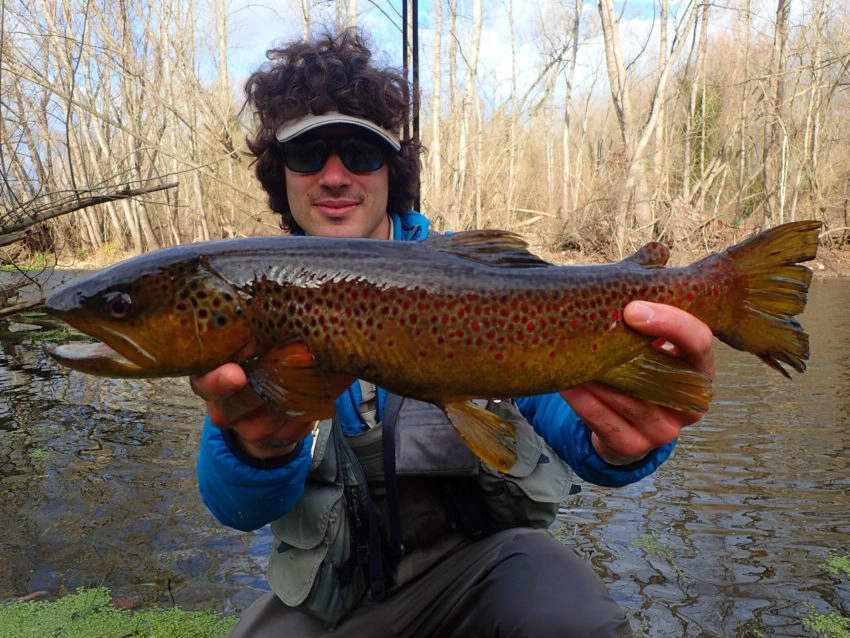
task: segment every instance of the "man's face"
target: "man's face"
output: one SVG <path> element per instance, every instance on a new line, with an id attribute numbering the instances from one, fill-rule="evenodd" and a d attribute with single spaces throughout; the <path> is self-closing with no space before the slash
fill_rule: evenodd
<path id="1" fill-rule="evenodd" d="M 323 167 L 313 172 L 297 172 L 285 167 L 285 175 L 288 199 L 294 219 L 307 235 L 320 236 L 390 239 L 390 220 L 387 213 L 388 189 L 388 169 L 385 162 L 379 169 L 371 171 L 354 171 L 346 167 L 339 155 L 347 153 L 333 149 Z M 359 127 L 342 125 L 331 125 L 292 140 L 299 143 L 305 139 L 326 139 L 333 145 L 350 136 L 361 137 L 371 140 Z M 394 151 L 386 145 L 386 154 Z"/>

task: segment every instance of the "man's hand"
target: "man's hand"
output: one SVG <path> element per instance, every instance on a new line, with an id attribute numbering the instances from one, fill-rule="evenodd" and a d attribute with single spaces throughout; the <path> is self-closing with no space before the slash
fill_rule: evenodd
<path id="1" fill-rule="evenodd" d="M 244 371 L 237 363 L 227 363 L 204 375 L 190 378 L 190 384 L 194 393 L 206 401 L 206 409 L 212 423 L 219 428 L 232 430 L 241 449 L 254 458 L 265 459 L 284 456 L 290 453 L 298 442 L 304 439 L 313 430 L 313 422 L 289 420 L 274 410 L 252 391 Z M 328 381 L 332 395 L 336 397 L 355 381 L 351 377 L 329 376 Z"/>
<path id="2" fill-rule="evenodd" d="M 640 461 L 654 449 L 672 442 L 684 426 L 694 423 L 702 417 L 699 413 L 677 411 L 620 393 L 594 381 L 560 393 L 592 431 L 592 443 L 597 452 L 605 461 L 614 465 L 624 465 Z M 686 360 L 713 379 L 715 374 L 715 365 L 713 353 L 713 335 L 707 325 L 688 313 L 673 307 L 655 303 L 637 301 L 626 305 L 623 318 L 631 328 L 659 339 L 660 346 L 673 355 Z"/>

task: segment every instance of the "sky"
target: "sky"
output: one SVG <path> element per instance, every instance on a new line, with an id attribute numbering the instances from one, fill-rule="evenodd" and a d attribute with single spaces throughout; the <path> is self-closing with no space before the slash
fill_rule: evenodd
<path id="1" fill-rule="evenodd" d="M 265 51 L 276 43 L 288 41 L 301 36 L 300 0 L 230 0 L 231 11 L 229 65 L 232 84 L 239 93 L 248 74 L 265 61 Z M 479 86 L 489 93 L 482 96 L 486 106 L 494 107 L 509 99 L 511 80 L 511 48 L 508 0 L 481 0 L 485 3 L 478 75 Z M 513 0 L 513 8 L 519 89 L 521 95 L 542 66 L 537 38 L 541 21 L 554 30 L 548 7 L 565 4 L 566 0 Z M 358 24 L 369 35 L 389 64 L 401 67 L 401 0 L 357 0 Z M 654 56 L 655 37 L 648 37 L 657 22 L 656 0 L 616 0 L 615 6 L 620 15 L 620 33 L 627 64 L 643 51 L 647 65 Z M 595 0 L 584 0 L 583 16 L 586 23 L 576 73 L 576 90 L 608 91 L 602 42 L 598 27 L 598 14 Z M 428 94 L 432 77 L 434 26 L 434 0 L 419 0 L 420 70 L 423 94 Z M 716 4 L 709 24 L 711 28 L 724 28 L 724 9 Z M 671 15 L 682 14 L 696 0 L 670 0 Z M 755 12 L 763 12 L 776 5 L 770 0 L 752 0 Z M 468 16 L 472 9 L 472 0 L 457 0 L 460 12 Z M 336 3 L 329 1 L 313 15 L 332 15 Z M 443 33 L 443 49 L 448 46 L 447 32 Z M 466 21 L 466 29 L 470 28 L 471 19 Z M 464 34 L 462 42 L 468 41 L 468 34 Z M 444 8 L 444 22 L 449 18 Z"/>
<path id="2" fill-rule="evenodd" d="M 298 0 L 272 1 L 231 0 L 229 68 L 234 86 L 241 87 L 247 75 L 265 61 L 265 51 L 275 43 L 300 37 L 302 29 Z M 493 105 L 509 98 L 511 78 L 511 48 L 508 0 L 484 0 L 484 11 L 478 74 L 479 82 L 490 94 L 484 97 Z M 550 5 L 563 4 L 564 0 L 513 0 L 513 11 L 519 87 L 520 95 L 536 75 L 540 66 L 538 45 L 535 40 L 538 24 Z M 359 26 L 365 30 L 392 65 L 401 66 L 401 1 L 357 0 Z M 631 0 L 625 5 L 626 11 L 621 27 L 625 47 L 640 50 L 653 21 L 654 0 Z M 423 88 L 426 93 L 432 78 L 434 23 L 434 0 L 419 0 L 420 70 Z M 590 85 L 593 74 L 604 76 L 604 61 L 600 37 L 596 36 L 584 46 L 577 71 L 579 84 Z M 585 20 L 597 23 L 595 0 L 586 0 L 583 11 Z M 457 0 L 460 12 L 468 16 L 472 9 L 472 0 Z M 331 16 L 335 2 L 330 2 L 324 10 Z M 607 85 L 603 76 L 596 84 L 604 89 Z M 443 48 L 448 47 L 447 36 L 444 32 Z M 623 2 L 617 2 L 617 9 L 623 8 Z M 444 8 L 444 22 L 449 17 Z"/>

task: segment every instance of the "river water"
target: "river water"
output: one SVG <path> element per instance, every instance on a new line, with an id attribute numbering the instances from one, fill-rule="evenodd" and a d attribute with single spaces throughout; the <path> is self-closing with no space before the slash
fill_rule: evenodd
<path id="1" fill-rule="evenodd" d="M 832 549 L 842 555 L 850 549 L 850 280 L 815 280 L 803 322 L 811 335 L 812 355 L 808 371 L 789 382 L 754 358 L 718 345 L 719 370 L 711 412 L 685 432 L 672 458 L 651 477 L 623 489 L 608 489 L 587 485 L 563 505 L 558 536 L 589 559 L 632 618 L 634 630 L 644 636 L 805 636 L 801 620 L 811 611 L 850 615 L 850 579 L 833 577 L 821 567 Z M 141 381 L 100 379 L 61 369 L 44 355 L 40 343 L 0 338 L 0 601 L 44 590 L 50 597 L 100 583 L 136 604 L 176 602 L 188 609 L 210 608 L 236 614 L 265 588 L 264 564 L 271 542 L 267 531 L 245 534 L 221 527 L 204 508 L 196 490 L 194 468 L 202 411 L 184 379 Z"/>

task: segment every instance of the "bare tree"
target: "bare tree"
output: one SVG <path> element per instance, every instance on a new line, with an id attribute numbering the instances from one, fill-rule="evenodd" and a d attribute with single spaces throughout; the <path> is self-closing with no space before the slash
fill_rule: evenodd
<path id="1" fill-rule="evenodd" d="M 482 23 L 482 9 L 481 0 L 473 0 L 472 25 L 471 39 L 463 57 L 465 62 L 465 73 L 463 83 L 460 116 L 460 127 L 458 144 L 457 181 L 456 190 L 459 197 L 464 191 L 467 175 L 471 145 L 469 141 L 470 135 L 470 128 L 474 126 L 473 117 L 477 112 L 476 73 L 477 73 Z M 472 222 L 476 228 L 481 226 L 481 212 L 480 207 L 476 206 Z M 480 184 L 475 183 L 473 200 L 480 202 L 477 197 L 479 193 Z"/>
<path id="2" fill-rule="evenodd" d="M 605 46 L 606 61 L 613 103 L 617 116 L 621 138 L 623 160 L 626 167 L 624 186 L 616 205 L 618 210 L 615 233 L 620 254 L 626 250 L 626 229 L 632 228 L 637 240 L 641 241 L 651 235 L 655 220 L 648 196 L 644 155 L 648 144 L 653 137 L 661 107 L 667 96 L 667 81 L 693 27 L 697 12 L 692 4 L 686 6 L 678 29 L 674 36 L 670 51 L 654 76 L 647 118 L 639 124 L 633 113 L 630 89 L 622 49 L 617 18 L 614 9 L 613 0 L 597 0 Z M 660 0 L 662 15 L 667 15 L 667 0 Z M 628 216 L 630 212 L 634 215 L 634 224 L 630 223 Z"/>
<path id="3" fill-rule="evenodd" d="M 202 68 L 210 62 L 227 65 L 227 16 L 222 0 L 215 0 L 212 38 L 198 32 L 195 0 L 173 0 L 150 4 L 125 3 L 109 4 L 70 0 L 60 2 L 9 0 L 4 15 L 22 37 L 14 42 L 3 32 L 3 87 L 12 98 L 4 101 L 1 147 L 15 150 L 0 167 L 6 180 L 13 178 L 18 197 L 4 204 L 8 214 L 16 214 L 37 195 L 49 203 L 51 193 L 80 193 L 84 195 L 144 187 L 180 176 L 190 188 L 170 191 L 167 199 L 109 199 L 94 207 L 81 208 L 67 221 L 55 219 L 56 235 L 73 248 L 96 249 L 107 242 L 122 248 L 127 242 L 138 252 L 168 243 L 207 238 L 243 224 L 232 219 L 247 214 L 225 204 L 227 199 L 209 196 L 222 182 L 239 191 L 248 191 L 248 175 L 231 171 L 238 158 L 234 137 L 239 126 L 227 74 L 210 84 L 202 78 Z M 12 114 L 27 114 L 25 119 L 12 119 Z M 9 147 L 10 136 L 19 141 Z M 176 214 L 180 208 L 193 214 Z M 216 221 L 208 219 L 214 210 Z"/>
<path id="4" fill-rule="evenodd" d="M 626 29 L 645 22 L 643 13 L 631 24 L 628 4 L 597 0 L 598 12 L 584 16 L 581 2 L 542 2 L 530 13 L 511 0 L 502 3 L 511 18 L 503 37 L 510 50 L 496 74 L 482 46 L 496 22 L 485 20 L 482 1 L 440 0 L 434 7 L 431 81 L 422 128 L 429 152 L 424 155 L 423 208 L 439 224 L 454 228 L 497 224 L 522 229 L 559 212 L 572 233 L 585 233 L 579 245 L 616 254 L 649 237 L 712 239 L 711 228 L 808 216 L 839 220 L 847 195 L 848 133 L 850 6 L 834 0 L 813 0 L 794 13 L 788 0 L 773 2 L 766 17 L 763 3 L 735 0 L 722 6 L 699 0 L 678 4 L 657 0 L 652 28 L 635 51 L 624 51 Z M 276 225 L 241 153 L 246 127 L 227 70 L 233 46 L 227 0 L 164 0 L 154 3 L 93 3 L 88 0 L 5 0 L 0 19 L 0 230 L 20 227 L 29 212 L 75 208 L 73 212 L 4 235 L 23 239 L 3 255 L 37 251 L 146 250 L 168 244 L 261 232 Z M 362 23 L 370 10 L 400 28 L 395 15 L 372 3 L 289 0 L 289 14 L 302 16 L 283 24 L 295 36 Z M 130 198 L 105 197 L 171 183 L 179 186 Z M 611 95 L 602 97 L 594 86 L 607 75 Z M 599 28 L 605 49 L 604 64 L 596 54 Z"/>
<path id="5" fill-rule="evenodd" d="M 442 85 L 443 79 L 442 56 L 442 39 L 443 23 L 442 0 L 435 1 L 434 29 L 435 37 L 432 45 L 433 57 L 431 116 L 430 160 L 432 169 L 431 175 L 432 185 L 431 193 L 435 196 L 442 191 L 443 185 L 442 167 L 443 167 L 441 130 L 442 112 Z"/>
<path id="6" fill-rule="evenodd" d="M 577 203 L 577 190 L 573 183 L 571 153 L 571 130 L 572 126 L 571 115 L 573 108 L 573 93 L 580 35 L 581 20 L 583 4 L 582 0 L 575 0 L 574 6 L 570 56 L 568 70 L 565 81 L 564 115 L 563 119 L 564 127 L 562 138 L 562 147 L 563 165 L 561 202 L 560 211 L 562 216 L 567 210 L 575 209 Z"/>
<path id="7" fill-rule="evenodd" d="M 781 157 L 777 158 L 777 143 L 784 149 L 786 136 L 783 124 L 786 80 L 785 75 L 788 34 L 788 23 L 790 15 L 791 0 L 777 0 L 776 18 L 774 26 L 773 49 L 767 85 L 768 94 L 764 102 L 768 111 L 764 128 L 763 161 L 763 210 L 766 223 L 776 216 L 777 221 L 782 221 L 784 200 L 782 195 L 785 153 L 780 151 Z"/>

